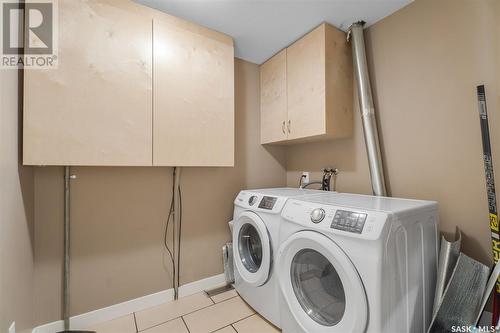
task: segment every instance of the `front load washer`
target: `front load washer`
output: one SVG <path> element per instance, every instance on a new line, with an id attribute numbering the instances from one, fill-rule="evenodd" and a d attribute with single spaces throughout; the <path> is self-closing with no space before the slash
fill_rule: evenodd
<path id="1" fill-rule="evenodd" d="M 235 288 L 242 298 L 260 314 L 276 326 L 280 327 L 279 294 L 276 275 L 273 267 L 276 260 L 276 254 L 279 246 L 278 241 L 280 226 L 281 212 L 287 200 L 291 197 L 299 197 L 324 193 L 324 191 L 284 188 L 266 189 L 241 191 L 234 202 L 235 207 L 232 226 Z"/>
<path id="2" fill-rule="evenodd" d="M 310 333 L 367 332 L 371 333 L 394 332 L 425 332 L 430 325 L 437 267 L 438 236 L 437 221 L 437 204 L 433 202 L 349 194 L 333 193 L 306 199 L 289 199 L 283 209 L 277 269 L 279 279 L 282 328 L 284 333 Z"/>

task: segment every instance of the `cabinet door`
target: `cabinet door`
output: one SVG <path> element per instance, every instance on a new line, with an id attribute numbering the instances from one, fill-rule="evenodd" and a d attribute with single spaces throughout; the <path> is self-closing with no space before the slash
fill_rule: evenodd
<path id="1" fill-rule="evenodd" d="M 287 49 L 287 74 L 288 96 L 288 115 L 290 132 L 287 139 L 296 139 L 326 134 L 325 103 L 325 25 L 323 24 L 296 42 Z"/>
<path id="2" fill-rule="evenodd" d="M 59 0 L 59 64 L 57 69 L 41 70 L 25 70 L 24 81 L 24 164 L 37 165 L 152 165 L 152 20 L 113 6 L 113 0 Z"/>
<path id="3" fill-rule="evenodd" d="M 287 139 L 287 131 L 286 127 L 287 117 L 287 99 L 286 66 L 286 50 L 283 50 L 260 66 L 261 104 L 261 144 L 283 141 Z"/>
<path id="4" fill-rule="evenodd" d="M 154 23 L 154 107 L 153 126 L 154 138 L 153 147 L 154 165 L 161 166 L 234 166 L 234 52 L 232 39 L 215 39 L 180 27 L 170 22 L 157 19 Z"/>

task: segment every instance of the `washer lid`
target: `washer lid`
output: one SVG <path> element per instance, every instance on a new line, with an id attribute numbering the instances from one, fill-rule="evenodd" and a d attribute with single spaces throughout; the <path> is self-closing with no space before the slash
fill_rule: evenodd
<path id="1" fill-rule="evenodd" d="M 351 261 L 338 245 L 329 238 L 319 233 L 311 231 L 301 231 L 291 236 L 281 247 L 279 251 L 278 273 L 281 291 L 297 324 L 306 332 L 326 332 L 330 333 L 339 332 L 361 332 L 365 330 L 367 323 L 367 300 L 365 290 L 359 275 Z"/>
<path id="2" fill-rule="evenodd" d="M 240 275 L 244 281 L 254 286 L 260 286 L 267 282 L 270 273 L 271 265 L 271 247 L 270 240 L 267 229 L 264 223 L 257 214 L 250 212 L 243 212 L 234 223 L 233 232 L 233 249 L 235 265 Z"/>

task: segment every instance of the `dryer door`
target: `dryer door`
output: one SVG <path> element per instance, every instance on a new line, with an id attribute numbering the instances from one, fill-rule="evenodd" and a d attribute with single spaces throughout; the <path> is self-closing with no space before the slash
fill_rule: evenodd
<path id="1" fill-rule="evenodd" d="M 281 246 L 279 254 L 278 273 L 281 291 L 297 324 L 306 332 L 364 332 L 367 322 L 367 301 L 365 291 L 359 275 L 351 261 L 339 246 L 329 238 L 319 233 L 311 231 L 301 231 L 293 235 Z"/>
<path id="2" fill-rule="evenodd" d="M 267 281 L 270 273 L 271 265 L 271 248 L 270 239 L 265 224 L 257 214 L 250 212 L 243 212 L 234 223 L 233 230 L 233 249 L 235 265 L 242 279 L 253 286 L 261 286 Z"/>

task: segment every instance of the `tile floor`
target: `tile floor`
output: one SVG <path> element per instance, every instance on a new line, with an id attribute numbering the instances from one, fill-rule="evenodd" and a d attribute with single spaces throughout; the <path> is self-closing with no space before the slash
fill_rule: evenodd
<path id="1" fill-rule="evenodd" d="M 88 328 L 99 333 L 212 333 L 276 333 L 281 332 L 262 318 L 240 298 L 236 291 L 232 290 L 209 297 L 203 292 L 186 297 L 135 313 Z"/>

